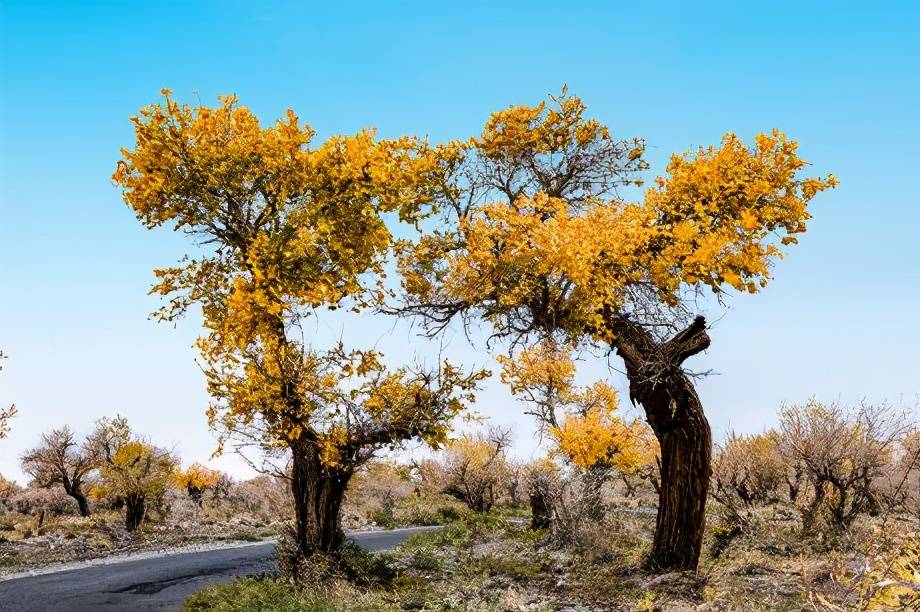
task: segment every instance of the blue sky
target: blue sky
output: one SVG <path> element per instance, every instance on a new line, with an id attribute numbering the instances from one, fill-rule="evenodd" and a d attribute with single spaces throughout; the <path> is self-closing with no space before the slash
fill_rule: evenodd
<path id="1" fill-rule="evenodd" d="M 168 86 L 183 101 L 213 103 L 218 94 L 235 93 L 267 123 L 291 107 L 323 137 L 375 125 L 383 137 L 419 132 L 437 141 L 476 133 L 490 113 L 512 103 L 534 103 L 566 83 L 615 134 L 646 137 L 653 169 L 659 171 L 670 152 L 715 142 L 729 129 L 746 138 L 777 126 L 797 139 L 816 173 L 834 172 L 842 186 L 815 199 L 811 229 L 775 270 L 776 280 L 761 295 L 737 297 L 712 329 L 713 347 L 691 365 L 719 372 L 698 387 L 718 438 L 728 430 L 755 431 L 773 424 L 778 403 L 808 398 L 914 402 L 920 391 L 920 258 L 916 231 L 920 222 L 920 4 L 914 2 L 834 3 L 501 3 L 290 3 L 212 2 L 185 3 L 23 2 L 3 0 L 0 4 L 0 348 L 10 356 L 0 374 L 0 405 L 15 401 L 20 409 L 11 438 L 0 442 L 0 473 L 21 479 L 16 458 L 48 428 L 66 423 L 85 433 L 98 417 L 120 413 L 159 444 L 173 447 L 188 461 L 206 458 L 215 446 L 203 417 L 207 399 L 191 346 L 198 329 L 194 317 L 173 328 L 146 320 L 157 301 L 146 295 L 152 268 L 170 263 L 187 248 L 184 236 L 141 229 L 109 180 L 120 147 L 133 144 L 129 116 Z M 324 319 L 313 324 L 317 339 L 377 343 L 393 362 L 436 351 L 404 325 L 369 315 L 353 319 Z M 516 430 L 519 454 L 529 456 L 535 446 L 531 422 L 496 381 L 482 394 L 481 412 Z M 494 365 L 482 344 L 470 346 L 457 334 L 445 350 L 464 362 Z M 599 359 L 585 360 L 582 377 L 608 376 L 625 391 L 622 378 Z M 218 464 L 242 475 L 240 464 L 228 458 Z"/>

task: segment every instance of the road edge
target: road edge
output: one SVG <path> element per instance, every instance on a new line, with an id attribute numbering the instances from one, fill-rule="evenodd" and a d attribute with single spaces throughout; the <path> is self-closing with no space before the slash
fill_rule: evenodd
<path id="1" fill-rule="evenodd" d="M 164 557 L 182 554 L 197 553 L 264 545 L 276 542 L 276 538 L 268 538 L 257 541 L 244 541 L 201 543 L 163 549 L 122 553 L 104 557 L 100 557 L 78 561 L 58 563 L 10 574 L 0 574 L 0 583 L 17 579 L 57 573 L 97 566 L 112 565 L 131 561 Z M 357 530 L 346 532 L 346 536 L 358 534 L 399 532 L 411 530 L 418 531 L 426 531 L 443 527 L 443 524 L 433 526 L 417 526 L 389 529 L 379 529 Z"/>

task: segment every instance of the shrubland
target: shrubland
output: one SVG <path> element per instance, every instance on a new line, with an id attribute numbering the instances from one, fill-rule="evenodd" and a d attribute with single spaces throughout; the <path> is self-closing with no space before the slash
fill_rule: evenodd
<path id="1" fill-rule="evenodd" d="M 321 578 L 282 574 L 207 589 L 189 600 L 188 609 L 242 610 L 257 604 L 283 610 L 314 605 L 319 609 L 353 609 L 350 602 L 364 602 L 370 609 L 481 610 L 570 610 L 879 609 L 912 609 L 920 604 L 918 518 L 896 485 L 917 477 L 917 466 L 910 467 L 916 434 L 899 425 L 897 431 L 865 424 L 869 414 L 880 423 L 906 423 L 902 413 L 887 406 L 844 406 L 813 401 L 781 408 L 780 427 L 803 418 L 812 423 L 798 438 L 785 437 L 772 430 L 753 435 L 730 434 L 716 449 L 712 481 L 713 502 L 709 507 L 699 570 L 660 573 L 647 566 L 655 525 L 655 508 L 636 503 L 636 498 L 654 500 L 654 484 L 644 479 L 630 492 L 621 485 L 617 468 L 599 486 L 602 511 L 596 515 L 595 487 L 588 470 L 565 458 L 537 460 L 523 467 L 525 487 L 542 489 L 548 510 L 542 524 L 535 526 L 510 514 L 511 496 L 501 497 L 489 513 L 464 512 L 440 530 L 417 535 L 394 551 L 354 561 L 358 566 L 322 566 Z M 868 470 L 863 494 L 880 500 L 878 508 L 859 504 L 853 514 L 840 514 L 838 493 L 823 481 L 828 472 L 802 471 L 800 461 L 813 465 L 812 451 L 826 457 L 830 450 L 807 442 L 821 440 L 825 431 L 816 421 L 839 431 L 861 430 L 846 441 L 854 457 L 864 457 L 863 469 L 843 463 L 844 472 Z M 452 459 L 446 454 L 428 460 L 424 470 L 431 474 Z M 816 487 L 827 488 L 817 504 Z M 801 455 L 786 447 L 793 444 L 807 455 Z"/>

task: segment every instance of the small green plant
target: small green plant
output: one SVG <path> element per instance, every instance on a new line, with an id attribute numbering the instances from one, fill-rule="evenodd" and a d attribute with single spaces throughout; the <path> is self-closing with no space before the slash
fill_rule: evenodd
<path id="1" fill-rule="evenodd" d="M 258 535 L 248 530 L 239 530 L 232 534 L 229 538 L 230 540 L 234 540 L 250 542 L 256 542 L 261 540 L 262 538 Z"/>
<path id="2" fill-rule="evenodd" d="M 473 566 L 479 571 L 484 573 L 489 576 L 506 576 L 517 582 L 525 582 L 537 575 L 539 568 L 529 560 L 514 556 L 485 555 L 476 559 Z"/>
<path id="3" fill-rule="evenodd" d="M 384 593 L 366 591 L 344 582 L 331 582 L 316 588 L 302 588 L 287 580 L 275 578 L 247 578 L 207 588 L 194 594 L 185 602 L 184 611 L 248 612 L 262 610 L 277 612 L 286 612 L 366 610 L 385 611 L 401 609 Z"/>

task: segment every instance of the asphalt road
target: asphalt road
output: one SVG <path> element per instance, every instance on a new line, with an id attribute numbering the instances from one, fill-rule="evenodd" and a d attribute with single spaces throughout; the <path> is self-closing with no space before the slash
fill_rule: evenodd
<path id="1" fill-rule="evenodd" d="M 0 581 L 0 612 L 62 611 L 73 612 L 105 610 L 115 611 L 162 610 L 178 610 L 189 595 L 209 584 L 227 582 L 239 577 L 275 571 L 274 543 L 247 546 L 139 559 Z M 412 534 L 429 528 L 410 528 L 388 531 L 349 533 L 352 539 L 371 552 L 395 547 Z"/>

